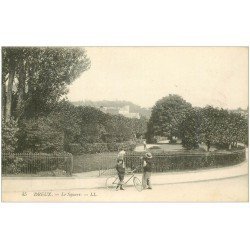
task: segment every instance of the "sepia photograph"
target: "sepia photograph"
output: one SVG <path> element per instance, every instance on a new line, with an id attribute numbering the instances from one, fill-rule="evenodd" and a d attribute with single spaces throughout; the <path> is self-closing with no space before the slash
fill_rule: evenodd
<path id="1" fill-rule="evenodd" d="M 54 47 L 1 47 L 2 62 L 1 121 L 2 129 L 1 156 L 2 202 L 249 202 L 248 143 L 248 120 L 249 116 L 248 91 L 248 79 L 249 47 L 117 47 L 79 47 Z"/>

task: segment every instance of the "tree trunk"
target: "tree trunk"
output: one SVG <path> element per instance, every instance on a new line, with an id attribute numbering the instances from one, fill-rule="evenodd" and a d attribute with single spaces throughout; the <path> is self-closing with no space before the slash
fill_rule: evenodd
<path id="1" fill-rule="evenodd" d="M 22 61 L 20 65 L 20 69 L 18 79 L 19 84 L 18 85 L 18 98 L 17 102 L 16 115 L 17 119 L 20 118 L 23 113 L 24 107 L 24 98 L 25 88 L 26 74 L 25 67 L 25 63 L 22 59 Z"/>
<path id="2" fill-rule="evenodd" d="M 210 142 L 207 142 L 207 150 L 209 153 L 210 149 Z"/>
<path id="3" fill-rule="evenodd" d="M 10 120 L 11 116 L 11 111 L 12 99 L 12 95 L 13 85 L 15 74 L 15 66 L 14 61 L 13 59 L 9 59 L 11 60 L 10 64 L 9 73 L 9 79 L 7 88 L 6 101 L 6 107 L 5 120 L 8 122 Z"/>
<path id="4" fill-rule="evenodd" d="M 6 102 L 5 104 L 6 100 L 6 91 L 7 79 L 5 82 L 4 79 L 2 79 L 2 105 L 1 110 L 2 112 L 2 116 L 5 120 L 5 112 Z"/>

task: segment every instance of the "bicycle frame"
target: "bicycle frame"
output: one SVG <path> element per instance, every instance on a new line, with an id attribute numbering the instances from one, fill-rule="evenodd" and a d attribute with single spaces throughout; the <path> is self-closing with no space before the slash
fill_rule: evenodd
<path id="1" fill-rule="evenodd" d="M 139 168 L 135 168 L 132 172 L 125 175 L 125 176 L 128 175 L 132 175 L 126 180 L 127 181 L 123 183 L 126 184 L 135 176 L 135 171 Z M 116 181 L 118 180 L 118 176 L 113 183 L 114 184 L 118 184 Z"/>
<path id="2" fill-rule="evenodd" d="M 138 190 L 138 184 L 138 183 L 142 183 L 141 182 L 136 176 L 135 178 L 135 171 L 139 168 L 136 168 L 130 172 L 127 172 L 126 175 L 125 181 L 123 181 L 124 186 L 125 185 L 132 179 L 133 179 L 133 183 L 135 187 L 137 190 L 137 191 L 141 191 L 142 190 Z M 114 189 L 114 185 L 116 185 L 116 189 L 120 183 L 121 184 L 119 180 L 119 177 L 117 175 L 113 175 L 109 177 L 106 180 L 106 186 L 107 188 L 111 188 L 113 187 Z M 112 182 L 109 182 L 109 180 L 112 180 Z M 140 187 L 142 185 L 140 184 L 139 184 Z"/>

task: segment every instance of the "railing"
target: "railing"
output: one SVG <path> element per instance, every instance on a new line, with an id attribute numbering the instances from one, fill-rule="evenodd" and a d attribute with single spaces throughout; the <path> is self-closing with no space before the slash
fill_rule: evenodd
<path id="1" fill-rule="evenodd" d="M 116 173 L 115 167 L 116 165 L 117 156 L 116 155 L 114 156 L 110 156 L 102 157 L 102 160 L 100 161 L 99 168 L 99 176 L 104 175 L 111 175 Z"/>
<path id="2" fill-rule="evenodd" d="M 33 153 L 17 153 L 15 154 L 2 154 L 2 174 L 36 174 L 46 172 L 48 171 L 53 172 L 60 170 L 67 175 L 72 175 L 73 169 L 73 155 L 68 153 L 58 154 Z"/>
<path id="3" fill-rule="evenodd" d="M 230 151 L 218 152 L 206 152 L 202 153 L 198 152 L 197 153 L 181 152 L 173 152 L 157 153 L 153 154 L 152 163 L 152 172 L 163 172 L 183 170 L 190 170 L 214 167 L 234 165 L 243 162 L 246 158 L 246 153 L 245 148 L 241 150 Z M 128 153 L 125 157 L 125 164 L 126 168 L 133 170 L 138 167 L 138 172 L 142 172 L 142 158 L 141 160 L 142 153 Z M 99 175 L 110 175 L 116 173 L 114 165 L 109 165 L 99 167 Z M 115 157 L 114 160 L 115 163 Z"/>
<path id="4" fill-rule="evenodd" d="M 116 169 L 115 169 L 117 161 L 117 155 L 113 156 L 107 156 L 102 158 L 101 165 L 99 165 L 99 176 L 104 175 L 111 175 L 116 174 Z M 129 154 L 131 155 L 125 156 L 124 162 L 125 160 L 125 165 L 127 169 L 132 169 L 136 168 L 141 169 L 142 163 L 141 155 L 139 155 L 141 156 Z M 110 164 L 111 163 L 113 164 Z"/>
<path id="5" fill-rule="evenodd" d="M 104 157 L 102 158 L 101 165 L 99 165 L 99 176 L 104 175 L 111 175 L 116 174 L 116 169 L 115 169 L 117 161 L 117 155 L 113 156 Z M 127 156 L 125 156 L 125 160 L 124 158 L 126 168 L 128 169 L 132 169 L 136 168 L 141 169 L 142 163 L 141 155 L 134 155 L 130 154 Z M 111 163 L 113 164 L 110 164 Z"/>

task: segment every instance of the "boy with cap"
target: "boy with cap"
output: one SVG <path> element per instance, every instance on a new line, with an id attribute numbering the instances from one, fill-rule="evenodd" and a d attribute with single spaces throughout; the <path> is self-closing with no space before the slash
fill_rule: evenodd
<path id="1" fill-rule="evenodd" d="M 125 168 L 124 159 L 125 151 L 123 150 L 118 153 L 116 169 L 118 174 L 119 182 L 116 188 L 116 191 L 118 191 L 120 186 L 120 190 L 124 190 L 123 185 L 125 173 Z"/>
<path id="2" fill-rule="evenodd" d="M 151 182 L 152 163 L 152 154 L 148 152 L 147 152 L 143 158 L 143 170 L 142 183 L 143 189 L 152 189 Z"/>

